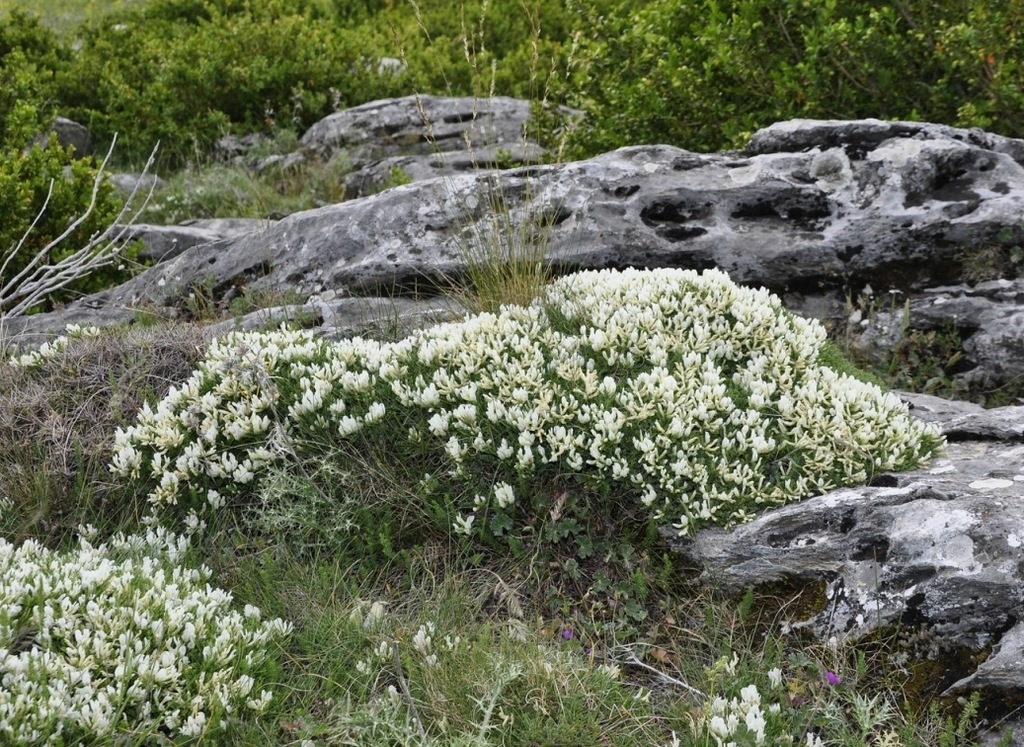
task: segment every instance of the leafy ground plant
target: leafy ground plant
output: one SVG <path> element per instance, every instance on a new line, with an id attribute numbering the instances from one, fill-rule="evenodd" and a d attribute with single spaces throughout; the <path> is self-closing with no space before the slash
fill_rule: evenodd
<path id="1" fill-rule="evenodd" d="M 143 216 L 146 221 L 161 224 L 179 223 L 192 219 L 236 217 L 273 218 L 343 200 L 346 196 L 341 177 L 351 169 L 346 156 L 338 155 L 324 162 L 312 159 L 290 166 L 270 165 L 257 172 L 245 164 L 217 163 L 211 161 L 198 166 L 190 166 L 171 177 L 168 187 L 162 190 L 151 202 Z"/>
<path id="2" fill-rule="evenodd" d="M 631 506 L 642 522 L 674 523 L 682 531 L 710 524 L 730 525 L 750 518 L 757 511 L 845 485 L 864 483 L 874 471 L 907 469 L 924 463 L 943 443 L 937 431 L 912 419 L 898 398 L 818 363 L 826 333 L 818 324 L 790 315 L 769 292 L 738 287 L 722 272 L 659 271 L 585 272 L 558 280 L 530 307 L 514 306 L 415 333 L 394 345 L 359 338 L 334 344 L 302 332 L 235 334 L 215 342 L 196 373 L 154 408 L 144 407 L 135 426 L 119 431 L 112 470 L 123 477 L 153 481 L 149 499 L 159 509 L 177 507 L 195 525 L 259 481 L 268 468 L 288 457 L 338 442 L 399 444 L 434 457 L 440 471 L 421 475 L 414 489 L 427 511 L 449 516 L 455 532 L 521 547 L 539 541 L 537 518 L 550 515 L 551 484 L 587 499 L 561 505 L 559 519 L 571 523 L 595 512 L 605 516 Z"/>
<path id="3" fill-rule="evenodd" d="M 143 535 L 119 535 L 96 547 L 83 537 L 76 552 L 56 553 L 31 540 L 17 547 L 0 538 L 0 665 L 3 676 L 0 691 L 0 740 L 8 744 L 110 744 L 120 739 L 140 743 L 159 738 L 199 738 L 222 733 L 238 710 L 264 711 L 273 696 L 269 690 L 258 690 L 273 670 L 267 668 L 269 648 L 287 634 L 290 625 L 279 619 L 264 621 L 255 606 L 233 611 L 231 594 L 209 586 L 210 569 L 184 566 L 189 541 L 158 528 Z"/>

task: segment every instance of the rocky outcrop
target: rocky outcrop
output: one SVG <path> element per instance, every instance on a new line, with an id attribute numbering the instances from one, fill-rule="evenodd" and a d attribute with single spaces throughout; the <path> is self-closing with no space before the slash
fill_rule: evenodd
<path id="1" fill-rule="evenodd" d="M 929 124 L 879 121 L 829 122 L 801 120 L 776 124 L 756 134 L 745 152 L 698 154 L 662 145 L 626 148 L 585 161 L 493 171 L 478 169 L 419 181 L 372 196 L 293 215 L 255 232 L 195 246 L 120 287 L 78 303 L 117 310 L 126 319 L 138 305 L 168 315 L 199 285 L 210 286 L 217 299 L 246 287 L 259 292 L 346 297 L 428 295 L 465 271 L 467 251 L 482 243 L 506 252 L 517 243 L 544 241 L 554 272 L 611 267 L 719 267 L 744 284 L 763 285 L 780 294 L 791 310 L 840 324 L 849 316 L 848 303 L 863 305 L 870 288 L 880 298 L 892 289 L 911 301 L 910 324 L 928 325 L 958 313 L 965 352 L 949 375 L 998 386 L 1019 378 L 1021 363 L 1014 296 L 1017 286 L 968 285 L 989 257 L 1003 258 L 994 275 L 1012 273 L 1015 242 L 1024 240 L 1024 228 L 1019 223 L 1024 197 L 1024 143 L 988 133 Z M 489 103 L 412 97 L 372 103 L 325 118 L 302 137 L 305 152 L 326 155 L 345 148 L 356 163 L 391 168 L 414 169 L 408 158 L 434 159 L 467 142 L 484 149 L 520 143 L 527 105 L 502 98 Z M 874 307 L 849 333 L 854 342 L 890 354 L 901 308 Z M 63 327 L 61 318 L 42 316 L 21 322 L 27 332 Z M 456 157 L 470 168 L 473 159 L 464 151 Z M 421 106 L 433 129 L 425 129 Z"/>
<path id="2" fill-rule="evenodd" d="M 765 513 L 753 522 L 731 530 L 704 529 L 691 538 L 669 537 L 673 548 L 699 567 L 708 583 L 738 592 L 750 587 L 819 587 L 820 602 L 805 619 L 793 620 L 791 626 L 810 630 L 823 639 L 859 640 L 877 631 L 901 629 L 912 652 L 944 663 L 940 691 L 949 696 L 972 690 L 987 690 L 1018 698 L 1024 690 L 1024 500 L 1024 406 L 983 410 L 977 405 L 906 393 L 913 414 L 940 425 L 949 440 L 946 456 L 919 471 L 876 475 L 867 487 L 844 489 Z"/>
<path id="3" fill-rule="evenodd" d="M 330 115 L 311 127 L 301 138 L 302 147 L 326 159 L 342 151 L 348 159 L 353 170 L 345 179 L 346 194 L 355 197 L 368 195 L 399 182 L 414 182 L 489 168 L 505 168 L 539 162 L 545 151 L 527 136 L 531 102 L 504 97 L 483 100 L 470 97 L 456 98 L 419 95 L 372 102 Z"/>
<path id="4" fill-rule="evenodd" d="M 139 260 L 147 263 L 154 264 L 172 259 L 191 247 L 214 242 L 222 239 L 260 233 L 274 222 L 269 220 L 242 218 L 190 220 L 182 224 L 167 226 L 144 224 L 136 224 L 117 227 L 126 242 L 139 241 L 142 246 L 138 255 Z"/>

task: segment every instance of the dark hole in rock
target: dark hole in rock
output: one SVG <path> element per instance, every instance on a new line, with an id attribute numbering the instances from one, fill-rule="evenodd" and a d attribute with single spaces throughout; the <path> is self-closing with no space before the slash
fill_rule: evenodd
<path id="1" fill-rule="evenodd" d="M 898 487 L 899 483 L 898 479 L 895 475 L 889 474 L 880 474 L 871 477 L 868 482 L 868 487 L 880 487 L 887 488 Z"/>
<path id="2" fill-rule="evenodd" d="M 458 113 L 460 114 L 449 115 L 443 118 L 443 122 L 448 123 L 462 123 L 474 120 L 478 115 L 473 112 Z"/>
<path id="3" fill-rule="evenodd" d="M 878 563 L 882 563 L 886 561 L 890 547 L 888 539 L 884 538 L 880 538 L 871 543 L 866 544 L 858 549 L 850 555 L 850 559 L 854 561 L 860 561 L 871 560 Z"/>
<path id="4" fill-rule="evenodd" d="M 855 528 L 857 522 L 852 513 L 843 516 L 839 524 L 839 531 L 843 534 L 847 534 Z"/>
<path id="5" fill-rule="evenodd" d="M 537 222 L 541 227 L 552 227 L 560 225 L 573 216 L 573 211 L 567 209 L 563 207 L 558 207 L 552 210 L 546 211 L 539 218 Z"/>
<path id="6" fill-rule="evenodd" d="M 667 199 L 656 201 L 642 209 L 640 215 L 642 221 L 647 225 L 652 227 L 666 223 L 683 223 L 698 218 L 706 217 L 711 211 L 711 203 L 685 195 L 680 195 L 678 199 L 671 200 Z"/>
<path id="7" fill-rule="evenodd" d="M 923 622 L 924 618 L 920 611 L 927 600 L 924 592 L 917 592 L 906 599 L 906 610 L 902 617 L 901 622 L 913 624 Z"/>
<path id="8" fill-rule="evenodd" d="M 707 229 L 699 227 L 693 227 L 678 226 L 674 227 L 666 227 L 658 233 L 668 240 L 673 241 L 681 241 L 698 237 L 707 233 Z"/>
<path id="9" fill-rule="evenodd" d="M 672 160 L 671 168 L 676 171 L 682 171 L 695 169 L 703 167 L 706 163 L 703 157 L 695 154 L 680 156 Z"/>
<path id="10" fill-rule="evenodd" d="M 854 257 L 860 254 L 864 251 L 864 245 L 856 245 L 854 246 L 847 247 L 837 252 L 837 257 L 843 262 L 849 262 Z"/>
<path id="11" fill-rule="evenodd" d="M 936 574 L 936 569 L 932 567 L 915 567 L 913 568 L 905 568 L 898 571 L 893 581 L 893 585 L 899 584 L 899 586 L 907 588 L 927 581 L 933 578 Z"/>

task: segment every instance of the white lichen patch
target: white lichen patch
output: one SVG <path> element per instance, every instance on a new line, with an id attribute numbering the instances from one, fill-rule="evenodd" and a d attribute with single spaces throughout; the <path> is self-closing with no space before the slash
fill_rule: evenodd
<path id="1" fill-rule="evenodd" d="M 971 488 L 985 491 L 1005 488 L 1013 486 L 1013 481 L 1008 479 L 1000 478 L 988 478 L 986 479 L 973 481 L 969 485 Z"/>

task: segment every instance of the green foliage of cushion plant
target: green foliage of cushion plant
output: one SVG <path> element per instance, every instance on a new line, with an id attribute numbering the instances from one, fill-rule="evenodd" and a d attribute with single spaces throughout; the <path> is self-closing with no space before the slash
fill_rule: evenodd
<path id="1" fill-rule="evenodd" d="M 937 431 L 911 418 L 899 398 L 819 363 L 825 332 L 819 324 L 789 314 L 769 292 L 736 287 L 723 272 L 658 271 L 583 272 L 556 281 L 529 307 L 511 306 L 419 332 L 393 344 L 357 338 L 335 344 L 305 332 L 239 333 L 215 342 L 196 373 L 154 408 L 144 408 L 135 425 L 118 432 L 112 469 L 122 477 L 146 480 L 154 507 L 190 513 L 193 526 L 257 483 L 268 469 L 292 454 L 312 456 L 338 442 L 392 445 L 397 461 L 403 448 L 431 455 L 436 469 L 412 490 L 427 507 L 447 506 L 455 532 L 513 544 L 544 540 L 543 522 L 559 513 L 552 540 L 560 540 L 600 517 L 636 516 L 640 523 L 673 523 L 683 531 L 711 524 L 729 525 L 751 519 L 758 511 L 846 485 L 864 484 L 875 471 L 908 469 L 922 464 L 943 445 Z M 551 495 L 552 484 L 565 487 L 562 500 Z"/>
<path id="2" fill-rule="evenodd" d="M 753 131 L 776 121 L 799 117 L 848 119 L 866 117 L 921 120 L 990 128 L 1007 135 L 1020 136 L 1024 95 L 1019 87 L 1023 16 L 1018 1 L 933 3 L 922 0 L 892 3 L 786 0 L 706 0 L 690 3 L 662 0 L 610 9 L 597 8 L 583 0 L 587 21 L 579 56 L 582 73 L 565 93 L 590 115 L 574 142 L 576 152 L 589 154 L 628 144 L 669 143 L 701 152 L 740 146 Z"/>

